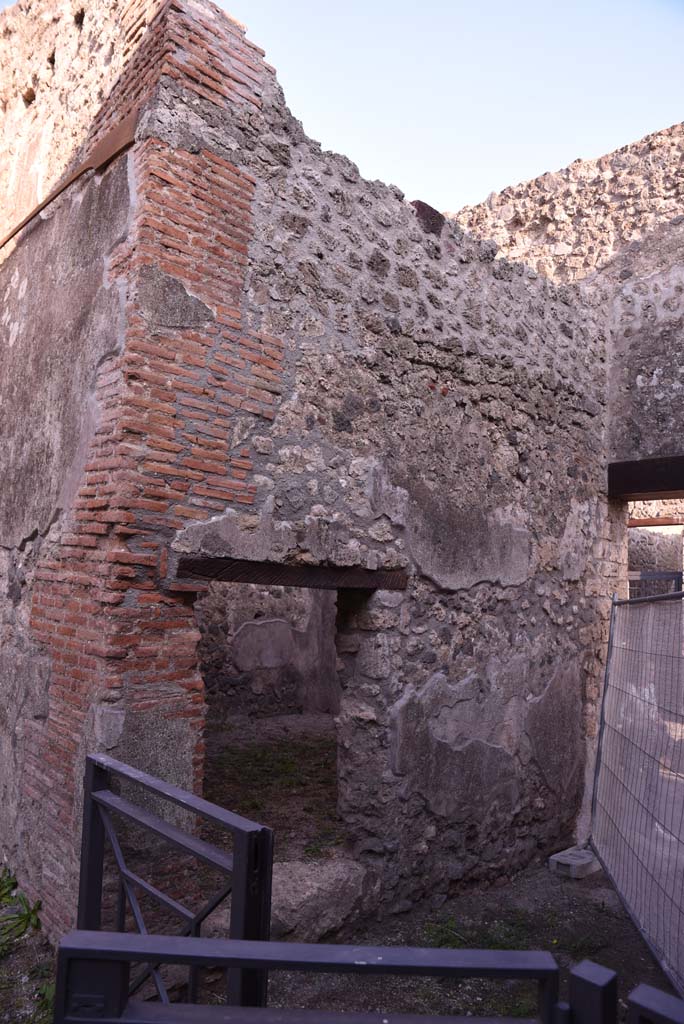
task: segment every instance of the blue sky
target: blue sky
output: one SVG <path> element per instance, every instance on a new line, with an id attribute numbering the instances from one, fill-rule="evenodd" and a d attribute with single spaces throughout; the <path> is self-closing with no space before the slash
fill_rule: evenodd
<path id="1" fill-rule="evenodd" d="M 483 200 L 489 192 L 566 165 L 578 157 L 594 157 L 684 118 L 684 0 L 480 0 L 344 0 L 228 0 L 222 5 L 248 27 L 250 38 L 267 50 L 267 59 L 275 65 L 291 109 L 311 136 L 354 159 L 364 175 L 400 185 L 410 199 L 419 198 L 445 211 Z"/>

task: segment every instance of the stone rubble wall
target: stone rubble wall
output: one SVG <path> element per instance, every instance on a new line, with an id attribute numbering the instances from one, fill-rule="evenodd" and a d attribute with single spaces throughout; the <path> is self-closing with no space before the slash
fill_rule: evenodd
<path id="1" fill-rule="evenodd" d="M 680 412 L 684 385 L 684 273 L 684 125 L 678 124 L 595 160 L 573 162 L 570 167 L 509 188 L 476 207 L 469 207 L 452 216 L 464 229 L 492 242 L 504 259 L 520 259 L 554 281 L 586 282 L 586 300 L 605 310 L 610 362 L 610 455 L 616 461 L 681 454 Z"/>
<path id="2" fill-rule="evenodd" d="M 199 553 L 267 561 L 407 568 L 411 579 L 407 593 L 338 594 L 338 651 L 342 667 L 339 724 L 340 807 L 354 840 L 354 853 L 382 877 L 385 896 L 395 907 L 466 878 L 495 879 L 518 868 L 537 852 L 571 835 L 582 793 L 586 734 L 593 729 L 610 595 L 626 557 L 625 524 L 611 514 L 605 499 L 605 342 L 601 325 L 573 287 L 556 287 L 522 265 L 493 259 L 493 249 L 447 223 L 440 236 L 426 231 L 397 190 L 363 181 L 349 160 L 319 151 L 289 114 L 275 82 L 268 81 L 259 113 L 211 128 L 218 146 L 229 138 L 233 160 L 256 178 L 244 316 L 256 329 L 283 340 L 285 357 L 273 425 L 245 423 L 243 436 L 254 457 L 255 511 L 237 509 L 179 532 L 172 546 L 177 555 Z M 170 144 L 191 152 L 199 136 L 202 104 L 190 104 L 174 83 L 166 83 L 147 128 Z"/>
<path id="3" fill-rule="evenodd" d="M 684 499 L 666 499 L 655 501 L 640 501 L 629 503 L 629 514 L 631 519 L 648 519 L 660 517 L 684 517 Z"/>
<path id="4" fill-rule="evenodd" d="M 681 572 L 684 567 L 684 527 L 676 525 L 650 526 L 644 527 L 634 527 L 629 530 L 629 571 L 646 570 L 672 570 Z M 629 503 L 629 516 L 632 521 L 684 517 L 684 499 L 668 499 L 657 501 L 642 501 Z"/>
<path id="5" fill-rule="evenodd" d="M 578 281 L 601 269 L 619 253 L 640 242 L 653 230 L 663 225 L 678 226 L 684 213 L 684 124 L 677 124 L 594 160 L 576 160 L 569 167 L 505 189 L 500 193 L 490 195 L 485 202 L 449 215 L 466 230 L 482 238 L 491 239 L 508 258 L 523 261 L 543 275 L 562 281 Z"/>
<path id="6" fill-rule="evenodd" d="M 629 529 L 629 571 L 669 571 L 682 572 L 684 566 L 683 547 L 684 529 L 680 527 L 644 527 Z"/>
<path id="7" fill-rule="evenodd" d="M 684 386 L 684 223 L 656 228 L 641 242 L 633 244 L 605 267 L 596 283 L 597 292 L 611 297 L 608 305 L 611 343 L 610 406 L 610 454 L 615 461 L 682 455 L 681 414 Z"/>

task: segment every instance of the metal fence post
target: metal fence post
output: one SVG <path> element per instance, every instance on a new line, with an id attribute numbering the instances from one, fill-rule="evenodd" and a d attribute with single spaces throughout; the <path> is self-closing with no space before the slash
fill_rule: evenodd
<path id="1" fill-rule="evenodd" d="M 572 1017 L 570 1004 L 566 1001 L 558 1001 L 553 1010 L 553 1024 L 572 1024 Z"/>
<path id="2" fill-rule="evenodd" d="M 592 838 L 594 829 L 599 775 L 601 763 L 603 737 L 605 726 L 605 711 L 607 692 L 609 686 L 610 674 L 614 643 L 614 634 L 617 604 L 617 593 L 613 593 L 609 625 L 609 636 L 603 691 L 601 695 L 600 723 L 597 741 L 596 756 L 592 794 L 591 815 L 590 827 Z"/>
<path id="3" fill-rule="evenodd" d="M 569 982 L 569 999 L 573 1024 L 616 1024 L 617 1016 L 617 976 L 615 972 L 585 959 L 571 970 Z"/>
<path id="4" fill-rule="evenodd" d="M 558 1005 L 559 983 L 559 973 L 557 967 L 555 971 L 552 975 L 539 979 L 538 988 L 538 1012 L 540 1021 L 544 1024 L 556 1024 L 556 1014 Z"/>
<path id="5" fill-rule="evenodd" d="M 98 807 L 91 796 L 94 792 L 110 788 L 109 772 L 88 756 L 86 760 L 86 767 L 84 781 L 84 797 L 78 908 L 77 920 L 79 929 L 95 931 L 101 928 L 102 897 L 104 864 L 105 831 Z"/>
<path id="6" fill-rule="evenodd" d="M 272 877 L 272 833 L 268 828 L 257 831 L 234 835 L 234 860 L 230 934 L 231 939 L 269 940 L 270 935 L 271 890 Z M 230 1005 L 251 1006 L 266 1006 L 268 974 L 266 970 L 245 969 L 231 969 L 228 973 L 228 1001 Z"/>
<path id="7" fill-rule="evenodd" d="M 674 1024 L 684 1024 L 684 1000 L 668 994 L 645 984 L 641 984 L 628 996 L 628 1005 L 627 1024 Z"/>
<path id="8" fill-rule="evenodd" d="M 128 998 L 129 962 L 114 960 L 80 959 L 66 955 L 60 950 L 58 957 L 57 977 L 54 1004 L 53 1024 L 64 1024 L 77 1018 L 118 1020 L 124 1013 Z"/>

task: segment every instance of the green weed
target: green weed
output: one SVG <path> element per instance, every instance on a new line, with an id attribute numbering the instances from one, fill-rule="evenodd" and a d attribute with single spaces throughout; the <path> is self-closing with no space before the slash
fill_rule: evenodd
<path id="1" fill-rule="evenodd" d="M 522 912 L 514 912 L 505 919 L 486 920 L 477 922 L 465 919 L 461 921 L 451 918 L 429 923 L 425 928 L 425 939 L 430 945 L 448 948 L 477 948 L 501 950 L 526 949 L 537 942 L 538 931 L 537 924 L 533 918 Z"/>
<path id="2" fill-rule="evenodd" d="M 40 900 L 31 905 L 25 895 L 18 890 L 16 879 L 6 868 L 0 875 L 0 958 L 7 956 L 17 941 L 23 937 L 27 932 L 41 929 L 39 914 L 41 907 Z"/>

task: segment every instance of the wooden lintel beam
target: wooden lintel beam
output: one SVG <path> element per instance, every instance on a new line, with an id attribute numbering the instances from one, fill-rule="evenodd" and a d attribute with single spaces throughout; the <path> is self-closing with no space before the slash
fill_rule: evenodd
<path id="1" fill-rule="evenodd" d="M 134 143 L 139 111 L 137 107 L 105 135 L 91 150 L 85 160 L 42 201 L 0 241 L 0 250 L 63 192 L 72 184 L 87 172 L 101 170 L 117 156 Z"/>
<path id="2" fill-rule="evenodd" d="M 628 528 L 672 526 L 684 526 L 684 516 L 662 516 L 658 517 L 630 518 L 628 521 Z"/>
<path id="3" fill-rule="evenodd" d="M 360 567 L 348 567 L 313 565 L 289 565 L 265 562 L 257 562 L 221 557 L 196 557 L 180 557 L 175 580 L 187 590 L 195 580 L 202 584 L 211 581 L 290 586 L 315 589 L 405 590 L 409 581 L 405 570 L 370 570 Z"/>
<path id="4" fill-rule="evenodd" d="M 684 497 L 684 456 L 666 456 L 657 458 L 611 463 L 608 467 L 608 495 L 610 499 L 635 500 L 653 500 Z"/>

